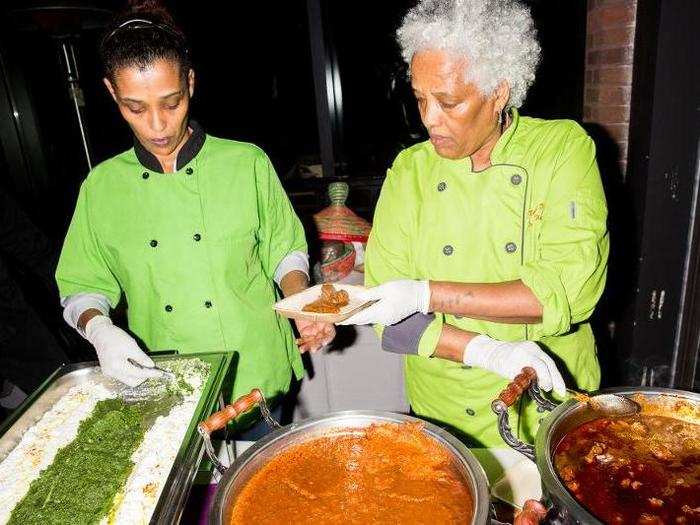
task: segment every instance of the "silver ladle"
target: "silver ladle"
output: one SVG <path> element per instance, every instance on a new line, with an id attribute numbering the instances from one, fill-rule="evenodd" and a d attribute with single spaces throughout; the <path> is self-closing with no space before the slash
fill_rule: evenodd
<path id="1" fill-rule="evenodd" d="M 586 403 L 591 409 L 606 416 L 619 417 L 630 416 L 635 415 L 641 412 L 641 406 L 635 401 L 625 396 L 609 393 L 590 395 L 584 394 L 567 388 L 567 392 L 572 395 L 578 401 L 582 403 Z"/>
<path id="2" fill-rule="evenodd" d="M 500 413 L 502 408 L 512 406 L 525 391 L 529 391 L 531 397 L 542 407 L 548 410 L 553 410 L 557 405 L 542 396 L 537 386 L 537 377 L 535 369 L 531 367 L 524 367 L 521 372 L 508 385 L 499 395 L 492 405 L 495 412 Z M 578 402 L 587 404 L 590 409 L 604 416 L 618 417 L 635 415 L 641 411 L 641 406 L 633 400 L 621 395 L 606 393 L 591 395 L 586 394 L 567 388 L 567 392 L 573 396 Z M 499 401 L 504 407 L 498 406 Z"/>
<path id="3" fill-rule="evenodd" d="M 531 367 L 525 367 L 511 381 L 492 403 L 491 408 L 498 418 L 499 432 L 504 441 L 512 448 L 534 461 L 535 457 L 535 450 L 533 445 L 521 441 L 512 431 L 509 420 L 509 408 L 515 405 L 523 393 L 527 392 L 532 399 L 537 404 L 539 412 L 556 410 L 557 404 L 542 396 L 537 385 L 537 377 L 535 369 Z M 567 389 L 576 402 L 585 404 L 594 412 L 601 416 L 616 417 L 631 416 L 637 414 L 641 411 L 641 406 L 633 400 L 621 395 L 606 393 L 590 395 Z"/>

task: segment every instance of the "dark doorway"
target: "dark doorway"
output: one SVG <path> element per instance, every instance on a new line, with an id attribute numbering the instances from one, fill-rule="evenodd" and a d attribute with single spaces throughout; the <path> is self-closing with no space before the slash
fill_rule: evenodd
<path id="1" fill-rule="evenodd" d="M 699 254 L 697 213 L 698 201 L 698 151 L 700 132 L 698 105 L 700 101 L 700 59 L 696 29 L 700 21 L 700 2 L 671 1 L 641 1 L 638 5 L 628 167 L 626 189 L 632 198 L 632 208 L 626 211 L 635 218 L 634 230 L 628 232 L 637 248 L 638 267 L 628 270 L 635 280 L 634 294 L 619 329 L 617 358 L 624 384 L 666 386 L 688 389 L 697 388 L 697 368 L 700 321 L 697 298 L 700 291 L 698 261 Z"/>

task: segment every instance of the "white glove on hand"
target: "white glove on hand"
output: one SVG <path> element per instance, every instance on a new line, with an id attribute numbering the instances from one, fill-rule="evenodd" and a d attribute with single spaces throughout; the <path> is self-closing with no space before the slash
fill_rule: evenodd
<path id="1" fill-rule="evenodd" d="M 493 339 L 485 335 L 480 335 L 475 337 L 466 345 L 463 356 L 463 364 L 485 369 L 511 380 L 525 367 L 530 366 L 536 370 L 539 389 L 547 391 L 553 390 L 557 395 L 564 396 L 566 392 L 565 383 L 554 362 L 536 343 L 530 341 L 520 342 L 505 342 Z"/>
<path id="2" fill-rule="evenodd" d="M 95 348 L 103 374 L 113 378 L 131 387 L 137 386 L 147 379 L 154 377 L 160 377 L 161 373 L 157 371 L 140 369 L 129 363 L 126 359 L 131 358 L 146 366 L 153 366 L 154 362 L 140 349 L 135 340 L 124 331 L 114 325 L 108 316 L 98 315 L 88 321 L 85 327 L 86 339 L 92 343 Z"/>
<path id="3" fill-rule="evenodd" d="M 392 325 L 419 311 L 424 314 L 428 313 L 430 301 L 430 289 L 428 281 L 404 280 L 396 280 L 387 282 L 375 287 L 364 290 L 355 296 L 363 302 L 378 300 L 378 302 L 337 324 L 345 325 L 360 325 L 371 324 Z"/>

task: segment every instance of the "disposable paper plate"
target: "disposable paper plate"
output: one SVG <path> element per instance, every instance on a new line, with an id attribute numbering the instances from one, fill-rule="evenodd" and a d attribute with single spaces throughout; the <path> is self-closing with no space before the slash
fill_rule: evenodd
<path id="1" fill-rule="evenodd" d="M 355 285 L 332 283 L 336 290 L 346 290 L 349 296 L 349 304 L 341 308 L 338 314 L 323 313 L 303 312 L 302 308 L 306 305 L 318 299 L 321 294 L 321 285 L 314 286 L 294 295 L 288 297 L 276 303 L 273 307 L 279 314 L 291 319 L 300 319 L 333 323 L 337 323 L 345 320 L 374 303 L 374 301 L 365 302 L 357 299 L 357 293 L 365 289 L 364 287 Z"/>
<path id="2" fill-rule="evenodd" d="M 527 459 L 523 459 L 516 464 L 506 470 L 501 478 L 492 485 L 491 494 L 496 498 L 520 509 L 528 499 L 540 500 L 542 496 L 541 479 L 535 463 Z"/>

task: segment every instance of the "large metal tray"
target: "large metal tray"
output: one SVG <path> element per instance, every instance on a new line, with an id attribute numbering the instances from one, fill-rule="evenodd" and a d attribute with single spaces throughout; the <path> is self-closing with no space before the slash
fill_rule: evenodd
<path id="1" fill-rule="evenodd" d="M 199 401 L 150 521 L 151 524 L 173 524 L 179 521 L 203 453 L 203 440 L 196 431 L 196 424 L 210 415 L 214 410 L 233 354 L 222 352 L 207 353 L 159 355 L 153 356 L 154 361 L 177 359 L 184 359 L 196 357 L 210 365 L 210 371 Z M 34 392 L 25 401 L 0 428 L 0 461 L 1 463 L 20 441 L 25 432 L 38 422 L 45 413 L 72 387 L 89 381 L 100 382 L 109 381 L 102 375 L 96 361 L 64 365 L 55 372 Z"/>

